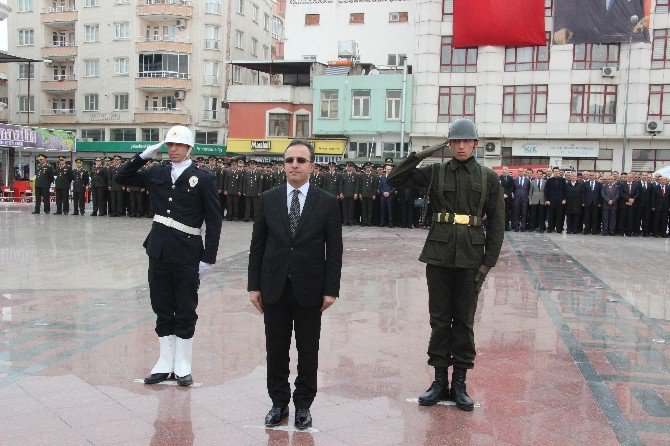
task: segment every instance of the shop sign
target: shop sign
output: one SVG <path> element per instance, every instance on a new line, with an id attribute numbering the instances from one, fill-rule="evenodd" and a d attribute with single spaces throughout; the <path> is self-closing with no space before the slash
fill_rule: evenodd
<path id="1" fill-rule="evenodd" d="M 514 140 L 512 146 L 512 156 L 519 157 L 546 157 L 577 158 L 598 158 L 599 152 L 599 141 L 578 141 L 556 140 Z"/>

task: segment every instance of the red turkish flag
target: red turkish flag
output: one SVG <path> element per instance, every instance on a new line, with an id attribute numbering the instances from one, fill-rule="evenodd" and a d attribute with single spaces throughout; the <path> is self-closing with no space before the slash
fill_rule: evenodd
<path id="1" fill-rule="evenodd" d="M 544 7 L 544 0 L 454 0 L 453 35 L 453 47 L 492 46 L 539 46 L 546 45 Z"/>

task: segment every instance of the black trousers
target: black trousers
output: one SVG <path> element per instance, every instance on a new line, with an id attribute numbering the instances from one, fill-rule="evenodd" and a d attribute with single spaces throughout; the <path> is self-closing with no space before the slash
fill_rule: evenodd
<path id="1" fill-rule="evenodd" d="M 116 215 L 120 216 L 125 215 L 125 208 L 124 191 L 121 190 L 115 191 L 114 190 L 110 192 L 111 194 L 111 209 L 112 215 Z"/>
<path id="2" fill-rule="evenodd" d="M 668 222 L 668 209 L 662 209 L 656 208 L 654 216 L 654 235 L 664 236 L 667 234 Z"/>
<path id="3" fill-rule="evenodd" d="M 220 193 L 219 196 L 219 200 L 222 212 L 222 216 L 224 216 L 226 212 L 226 208 L 227 198 L 223 193 Z"/>
<path id="4" fill-rule="evenodd" d="M 637 231 L 639 234 L 639 229 L 641 226 L 641 233 L 644 235 L 649 235 L 651 232 L 651 224 L 652 220 L 651 215 L 651 206 L 644 206 L 646 207 L 639 206 L 637 211 L 637 216 L 635 222 L 637 227 Z"/>
<path id="5" fill-rule="evenodd" d="M 508 197 L 508 198 L 504 200 L 505 208 L 505 230 L 510 230 L 510 223 L 512 219 L 513 213 L 513 202 L 511 197 Z"/>
<path id="6" fill-rule="evenodd" d="M 235 193 L 229 193 L 227 196 L 227 220 L 229 221 L 233 220 L 238 220 L 239 216 L 239 196 Z"/>
<path id="7" fill-rule="evenodd" d="M 107 188 L 103 186 L 97 186 L 93 188 L 93 213 L 96 214 L 99 212 L 99 215 L 107 215 L 107 205 L 106 200 Z"/>
<path id="8" fill-rule="evenodd" d="M 85 210 L 85 189 L 78 191 L 73 189 L 73 205 L 74 209 L 72 213 L 77 214 L 79 213 L 84 214 Z"/>
<path id="9" fill-rule="evenodd" d="M 434 367 L 448 367 L 452 365 L 469 369 L 474 367 L 475 352 L 474 329 L 474 317 L 477 306 L 478 297 L 476 293 L 474 277 L 477 269 L 447 268 L 428 264 L 426 270 L 429 298 L 430 325 L 432 330 L 428 348 L 428 364 Z"/>
<path id="10" fill-rule="evenodd" d="M 150 290 L 150 296 L 152 308 L 157 317 L 155 331 L 159 337 L 173 335 L 185 339 L 193 338 L 197 317 L 196 309 L 198 304 L 198 293 L 199 283 L 198 264 L 184 264 L 166 263 L 159 259 L 149 258 L 148 278 Z"/>
<path id="11" fill-rule="evenodd" d="M 400 206 L 400 221 L 399 223 L 401 227 L 409 227 L 414 225 L 414 203 L 407 201 L 401 201 Z"/>
<path id="12" fill-rule="evenodd" d="M 116 209 L 113 205 L 112 196 L 113 192 L 108 189 L 105 192 L 107 211 L 110 214 L 114 214 L 116 213 Z"/>
<path id="13" fill-rule="evenodd" d="M 600 223 L 598 219 L 598 205 L 588 205 L 583 207 L 584 215 L 583 221 L 584 223 L 584 232 L 588 233 L 597 234 Z"/>
<path id="14" fill-rule="evenodd" d="M 564 224 L 564 206 L 560 200 L 551 200 L 548 211 L 548 230 L 554 230 L 557 232 L 562 232 Z"/>
<path id="15" fill-rule="evenodd" d="M 569 213 L 566 218 L 567 222 L 567 231 L 570 232 L 575 233 L 579 233 L 581 232 L 580 217 L 581 214 L 573 213 Z"/>
<path id="16" fill-rule="evenodd" d="M 343 197 L 343 224 L 348 225 L 353 225 L 355 216 L 354 217 L 355 209 L 355 200 L 351 197 Z"/>
<path id="17" fill-rule="evenodd" d="M 50 213 L 50 187 L 35 187 L 35 192 L 34 196 L 35 202 L 35 206 L 34 210 L 39 213 L 40 209 L 40 202 L 42 201 L 44 204 L 44 213 Z"/>
<path id="18" fill-rule="evenodd" d="M 524 230 L 526 226 L 528 202 L 524 200 L 518 199 L 514 201 L 513 229 Z"/>
<path id="19" fill-rule="evenodd" d="M 69 213 L 69 189 L 60 188 L 56 188 L 55 192 L 56 198 L 56 213 Z"/>
<path id="20" fill-rule="evenodd" d="M 623 233 L 630 235 L 633 231 L 634 225 L 634 206 L 623 203 L 622 205 L 621 203 L 618 210 L 617 225 L 618 232 Z"/>
<path id="21" fill-rule="evenodd" d="M 258 196 L 245 196 L 245 219 L 247 220 L 252 219 L 255 215 L 258 200 Z"/>
<path id="22" fill-rule="evenodd" d="M 385 227 L 388 217 L 388 224 L 393 226 L 394 204 L 394 196 L 384 197 L 382 194 L 380 201 L 380 225 Z"/>
<path id="23" fill-rule="evenodd" d="M 139 216 L 143 215 L 143 197 L 144 193 L 140 191 L 129 191 L 130 203 L 130 214 L 134 216 L 136 215 Z"/>
<path id="24" fill-rule="evenodd" d="M 616 232 L 617 222 L 617 208 L 602 208 L 602 234 L 613 234 Z"/>
<path id="25" fill-rule="evenodd" d="M 365 226 L 370 226 L 371 222 L 373 202 L 373 197 L 361 197 L 361 224 Z"/>
<path id="26" fill-rule="evenodd" d="M 530 215 L 529 219 L 530 225 L 530 229 L 533 230 L 539 229 L 543 231 L 545 230 L 545 204 L 537 204 L 535 205 L 530 205 Z"/>
<path id="27" fill-rule="evenodd" d="M 288 405 L 291 395 L 289 381 L 289 352 L 293 330 L 295 330 L 296 347 L 298 352 L 297 377 L 294 384 L 293 401 L 296 408 L 310 408 L 317 392 L 317 379 L 318 357 L 321 323 L 321 316 L 320 305 L 305 307 L 300 306 L 294 298 L 290 280 L 287 280 L 282 294 L 279 300 L 273 304 L 263 304 L 266 341 L 267 367 L 267 385 L 268 393 L 274 405 L 283 407 Z"/>

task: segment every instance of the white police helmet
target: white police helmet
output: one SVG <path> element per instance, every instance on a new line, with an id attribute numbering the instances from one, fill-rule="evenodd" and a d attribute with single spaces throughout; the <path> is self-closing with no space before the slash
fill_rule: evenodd
<path id="1" fill-rule="evenodd" d="M 171 127 L 166 135 L 164 143 L 174 143 L 185 144 L 191 147 L 195 146 L 194 145 L 194 138 L 193 134 L 190 129 L 184 126 L 179 125 Z"/>

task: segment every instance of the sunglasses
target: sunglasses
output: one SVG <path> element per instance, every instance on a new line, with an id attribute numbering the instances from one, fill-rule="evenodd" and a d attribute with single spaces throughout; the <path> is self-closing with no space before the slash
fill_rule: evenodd
<path id="1" fill-rule="evenodd" d="M 307 162 L 308 160 L 307 158 L 303 157 L 289 157 L 284 159 L 284 163 L 287 164 L 293 164 L 294 161 L 296 161 L 300 164 L 303 164 Z"/>

